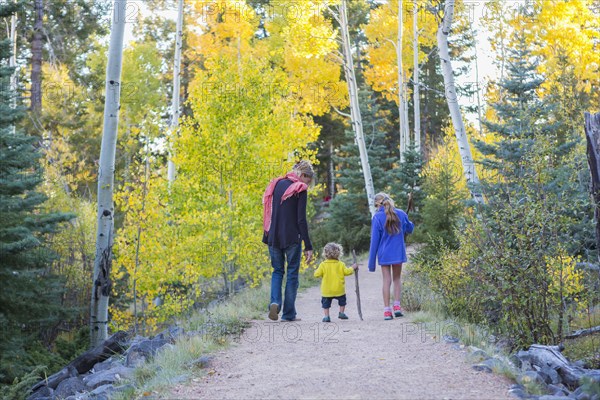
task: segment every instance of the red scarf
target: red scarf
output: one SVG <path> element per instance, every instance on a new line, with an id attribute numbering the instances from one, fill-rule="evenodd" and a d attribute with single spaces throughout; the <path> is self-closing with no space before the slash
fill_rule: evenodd
<path id="1" fill-rule="evenodd" d="M 294 173 L 290 172 L 283 177 L 279 177 L 272 180 L 267 187 L 263 196 L 263 227 L 265 232 L 269 231 L 271 223 L 273 194 L 276 184 L 283 179 L 288 179 L 293 182 L 286 190 L 281 199 L 281 203 L 290 197 L 308 189 L 308 185 L 301 181 L 299 177 Z"/>

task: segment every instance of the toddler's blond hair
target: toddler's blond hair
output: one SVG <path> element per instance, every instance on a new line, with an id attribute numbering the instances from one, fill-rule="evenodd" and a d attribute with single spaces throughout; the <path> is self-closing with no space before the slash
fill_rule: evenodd
<path id="1" fill-rule="evenodd" d="M 324 246 L 323 254 L 326 259 L 334 259 L 339 260 L 339 259 L 343 254 L 343 248 L 340 244 L 334 243 L 329 243 Z"/>

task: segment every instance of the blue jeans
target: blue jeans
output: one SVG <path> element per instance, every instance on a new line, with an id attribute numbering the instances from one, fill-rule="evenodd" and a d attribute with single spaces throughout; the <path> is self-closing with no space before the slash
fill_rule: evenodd
<path id="1" fill-rule="evenodd" d="M 295 302 L 299 283 L 298 277 L 301 257 L 302 247 L 300 242 L 289 246 L 285 249 L 281 249 L 269 246 L 269 252 L 273 269 L 271 283 L 271 294 L 270 303 L 278 303 L 280 311 L 282 304 L 282 288 L 283 278 L 285 271 L 285 260 L 287 257 L 287 276 L 283 306 L 282 319 L 293 320 L 296 316 Z"/>

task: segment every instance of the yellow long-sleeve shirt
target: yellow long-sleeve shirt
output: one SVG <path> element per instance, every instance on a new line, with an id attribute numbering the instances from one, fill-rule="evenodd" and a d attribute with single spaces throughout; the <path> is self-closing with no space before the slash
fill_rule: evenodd
<path id="1" fill-rule="evenodd" d="M 327 259 L 321 263 L 314 273 L 314 277 L 322 277 L 321 292 L 323 297 L 337 297 L 345 294 L 345 276 L 353 274 L 354 270 L 348 267 L 341 261 L 333 259 Z"/>

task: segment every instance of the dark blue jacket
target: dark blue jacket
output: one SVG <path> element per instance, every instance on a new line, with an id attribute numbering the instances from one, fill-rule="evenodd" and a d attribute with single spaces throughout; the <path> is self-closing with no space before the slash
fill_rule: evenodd
<path id="1" fill-rule="evenodd" d="M 276 248 L 285 249 L 291 245 L 304 241 L 305 250 L 312 250 L 312 245 L 309 236 L 306 216 L 307 192 L 303 191 L 296 195 L 290 197 L 281 204 L 281 199 L 286 190 L 293 182 L 288 179 L 282 179 L 276 185 L 273 194 L 272 205 L 273 207 L 269 232 L 263 234 L 263 243 L 267 244 Z"/>
<path id="2" fill-rule="evenodd" d="M 395 209 L 400 221 L 400 232 L 391 236 L 385 228 L 386 216 L 383 206 L 381 207 L 375 214 L 372 220 L 371 235 L 371 239 L 368 268 L 371 272 L 375 271 L 376 261 L 376 256 L 379 265 L 392 265 L 406 262 L 407 258 L 404 239 L 404 233 L 412 233 L 414 229 L 414 224 L 408 219 L 408 215 L 403 211 L 399 209 Z"/>

